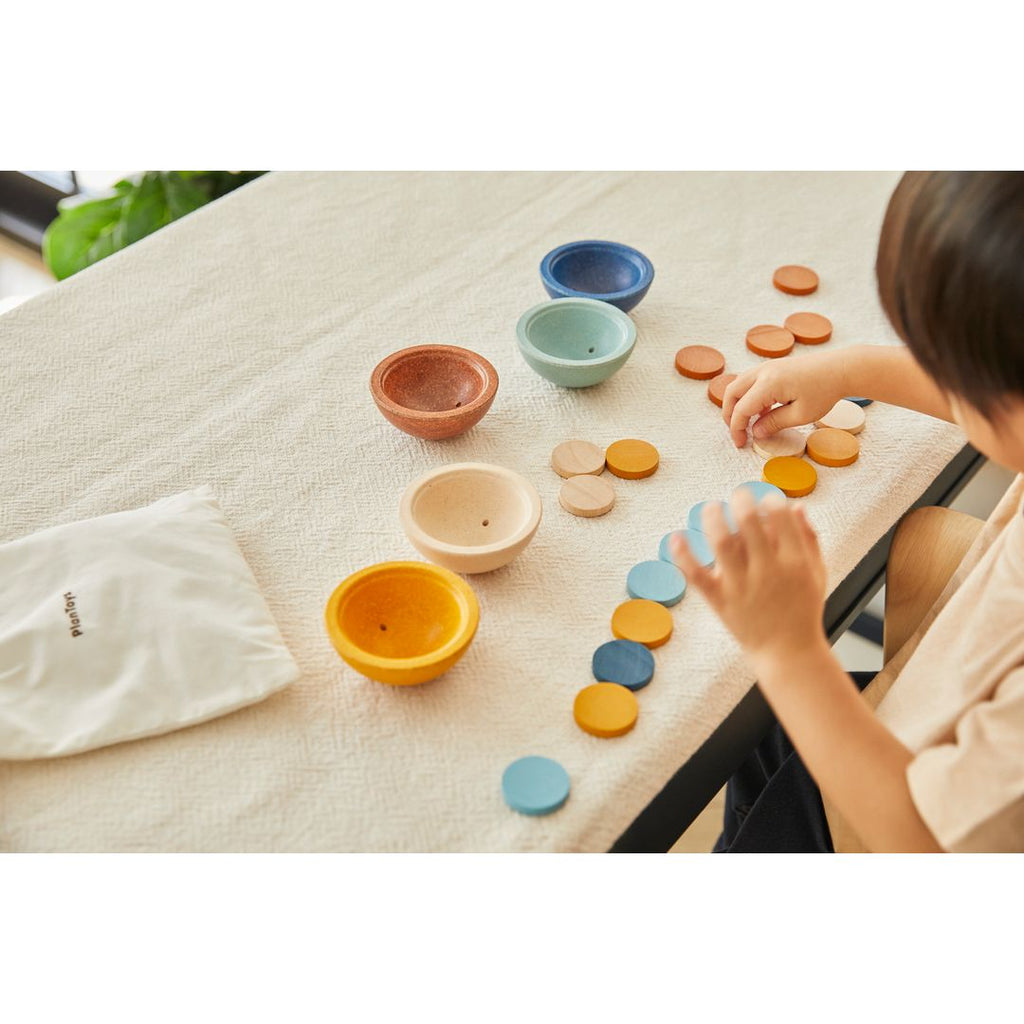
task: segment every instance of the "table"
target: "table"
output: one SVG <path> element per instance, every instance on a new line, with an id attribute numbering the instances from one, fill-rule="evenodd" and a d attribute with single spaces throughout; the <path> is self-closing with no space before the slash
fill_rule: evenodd
<path id="1" fill-rule="evenodd" d="M 734 449 L 702 386 L 673 372 L 674 350 L 693 341 L 719 346 L 733 370 L 759 361 L 742 346 L 746 328 L 802 308 L 825 312 L 836 323 L 833 347 L 860 341 L 896 343 L 873 294 L 873 248 L 894 174 L 877 174 L 290 174 L 269 174 L 0 317 L 4 394 L 0 464 L 11 486 L 0 510 L 0 542 L 54 524 L 140 505 L 200 483 L 214 487 L 304 677 L 263 704 L 187 730 L 55 761 L 0 764 L 0 850 L 597 851 L 612 848 L 749 695 L 753 681 L 737 649 L 696 594 L 675 607 L 676 635 L 657 654 L 655 681 L 640 694 L 641 720 L 630 735 L 609 742 L 582 734 L 572 722 L 572 696 L 590 680 L 590 655 L 603 640 L 630 566 L 653 555 L 664 531 L 682 525 L 688 506 L 760 475 L 760 458 Z M 397 500 L 409 479 L 440 464 L 469 460 L 499 462 L 527 475 L 541 491 L 545 516 L 532 546 L 506 569 L 469 579 L 481 603 L 481 630 L 463 661 L 442 679 L 420 688 L 388 688 L 361 678 L 337 660 L 322 627 L 322 608 L 333 586 L 351 571 L 380 560 L 417 557 L 398 526 Z M 582 237 L 606 237 L 634 244 L 650 256 L 657 272 L 650 294 L 633 313 L 640 337 L 631 360 L 611 381 L 587 391 L 563 391 L 533 375 L 515 350 L 517 316 L 544 297 L 536 266 L 548 248 Z M 955 427 L 876 403 L 870 410 L 858 464 L 826 471 L 809 501 L 835 590 L 962 451 L 963 437 Z M 480 351 L 502 378 L 494 408 L 473 432 L 448 442 L 423 442 L 399 433 L 377 414 L 366 387 L 371 369 L 388 351 L 425 342 L 454 342 Z M 661 449 L 663 466 L 649 481 L 617 481 L 618 505 L 603 519 L 581 521 L 562 513 L 547 456 L 558 441 L 579 436 L 603 444 L 628 436 L 645 437 Z M 529 752 L 556 757 L 573 777 L 573 796 L 557 815 L 535 820 L 511 813 L 500 800 L 500 774 L 510 761 Z M 771 271 L 785 262 L 806 262 L 822 275 L 821 291 L 800 301 L 772 289 Z"/>

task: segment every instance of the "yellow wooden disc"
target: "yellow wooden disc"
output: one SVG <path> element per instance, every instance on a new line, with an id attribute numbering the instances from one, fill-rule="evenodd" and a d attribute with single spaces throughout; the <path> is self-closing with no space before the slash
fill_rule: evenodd
<path id="1" fill-rule="evenodd" d="M 657 449 L 646 441 L 635 439 L 624 439 L 615 442 L 606 450 L 607 469 L 618 477 L 629 479 L 637 479 L 650 476 L 657 470 L 659 463 L 659 454 Z"/>
<path id="2" fill-rule="evenodd" d="M 816 485 L 817 475 L 814 466 L 800 458 L 792 456 L 770 458 L 765 464 L 763 470 L 763 480 L 778 487 L 789 497 L 801 497 L 811 493 Z"/>
<path id="3" fill-rule="evenodd" d="M 807 439 L 807 454 L 818 463 L 826 466 L 835 467 L 850 465 L 859 457 L 859 443 L 856 437 L 843 430 L 834 428 L 821 428 L 812 432 Z"/>
<path id="4" fill-rule="evenodd" d="M 615 638 L 631 640 L 641 643 L 651 649 L 665 644 L 671 635 L 673 626 L 672 616 L 666 607 L 655 601 L 640 598 L 627 601 L 617 607 L 612 615 L 611 630 Z"/>
<path id="5" fill-rule="evenodd" d="M 635 725 L 638 715 L 638 702 L 633 692 L 619 683 L 599 682 L 588 686 L 577 693 L 573 708 L 574 718 L 581 729 L 592 735 L 604 738 L 619 736 L 629 732 Z"/>
<path id="6" fill-rule="evenodd" d="M 551 466 L 560 477 L 569 478 L 580 475 L 600 475 L 605 467 L 605 458 L 604 451 L 589 442 L 580 440 L 569 440 L 557 445 L 551 455 Z"/>

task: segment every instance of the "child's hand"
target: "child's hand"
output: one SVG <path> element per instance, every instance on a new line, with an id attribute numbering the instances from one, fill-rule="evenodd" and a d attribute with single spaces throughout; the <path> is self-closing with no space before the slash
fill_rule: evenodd
<path id="1" fill-rule="evenodd" d="M 741 374 L 725 390 L 723 402 L 723 416 L 737 447 L 745 447 L 749 421 L 758 416 L 753 428 L 754 437 L 768 437 L 781 429 L 811 423 L 827 413 L 837 401 L 849 394 L 846 390 L 845 353 L 838 352 L 816 353 L 768 361 Z M 782 407 L 772 410 L 772 406 L 780 403 Z"/>
<path id="2" fill-rule="evenodd" d="M 730 534 L 721 505 L 713 502 L 704 507 L 702 525 L 715 554 L 714 569 L 702 568 L 691 553 L 685 540 L 675 535 L 669 542 L 673 558 L 688 580 L 702 594 L 754 662 L 764 657 L 789 658 L 824 640 L 822 621 L 827 577 L 817 539 L 800 505 L 787 505 L 766 499 L 757 507 L 749 494 L 741 490 L 731 503 L 738 530 Z"/>

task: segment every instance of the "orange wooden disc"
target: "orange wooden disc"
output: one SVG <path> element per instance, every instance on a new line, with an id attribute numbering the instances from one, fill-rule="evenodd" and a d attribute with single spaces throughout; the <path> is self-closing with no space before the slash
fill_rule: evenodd
<path id="1" fill-rule="evenodd" d="M 725 367 L 725 357 L 717 350 L 709 346 L 697 345 L 691 345 L 680 349 L 675 355 L 675 367 L 680 374 L 688 378 L 706 380 L 717 376 L 723 372 Z"/>
<path id="2" fill-rule="evenodd" d="M 659 463 L 659 454 L 657 449 L 646 441 L 635 439 L 624 439 L 615 442 L 606 449 L 607 468 L 613 474 L 624 479 L 638 479 L 650 476 L 657 470 Z"/>
<path id="3" fill-rule="evenodd" d="M 671 614 L 665 606 L 655 601 L 640 598 L 627 601 L 617 607 L 612 615 L 611 628 L 613 634 L 616 638 L 630 640 L 641 643 L 651 649 L 665 644 L 672 634 L 673 622 Z"/>
<path id="4" fill-rule="evenodd" d="M 724 400 L 724 394 L 726 389 L 731 382 L 736 379 L 737 374 L 728 374 L 722 373 L 710 380 L 707 389 L 708 398 L 717 406 L 722 407 Z"/>
<path id="5" fill-rule="evenodd" d="M 797 295 L 811 294 L 818 288 L 819 282 L 818 276 L 812 269 L 797 265 L 788 265 L 777 268 L 773 276 L 773 284 L 779 290 L 788 294 Z"/>
<path id="6" fill-rule="evenodd" d="M 616 737 L 629 732 L 634 726 L 637 720 L 639 708 L 637 699 L 632 691 L 620 684 L 608 682 L 599 682 L 585 687 L 577 693 L 573 708 L 574 718 L 579 727 L 592 735 L 604 738 Z"/>
<path id="7" fill-rule="evenodd" d="M 749 350 L 756 354 L 769 358 L 778 358 L 789 354 L 793 349 L 795 341 L 793 334 L 786 328 L 773 325 L 758 325 L 748 331 L 746 337 L 746 344 Z"/>
<path id="8" fill-rule="evenodd" d="M 815 461 L 822 465 L 835 467 L 849 465 L 856 461 L 859 455 L 859 443 L 856 437 L 844 430 L 826 427 L 815 430 L 807 437 L 807 454 Z"/>
<path id="9" fill-rule="evenodd" d="M 808 312 L 800 312 L 789 315 L 785 321 L 785 326 L 793 335 L 797 342 L 810 345 L 824 343 L 831 338 L 833 329 L 832 324 L 827 318 L 819 314 Z"/>
<path id="10" fill-rule="evenodd" d="M 813 491 L 817 481 L 817 474 L 814 466 L 800 458 L 792 456 L 782 456 L 769 459 L 765 464 L 763 470 L 763 480 L 778 487 L 789 497 L 802 497 Z"/>

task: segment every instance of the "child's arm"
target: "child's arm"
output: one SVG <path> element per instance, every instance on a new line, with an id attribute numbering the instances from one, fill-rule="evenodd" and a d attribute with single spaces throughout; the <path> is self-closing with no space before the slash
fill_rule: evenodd
<path id="1" fill-rule="evenodd" d="M 822 628 L 826 575 L 816 538 L 800 506 L 755 507 L 750 496 L 740 493 L 733 503 L 738 531 L 730 533 L 719 505 L 709 505 L 704 511 L 704 528 L 716 552 L 714 569 L 701 568 L 682 539 L 672 538 L 673 556 L 691 584 L 699 590 L 740 643 L 764 695 L 816 782 L 869 849 L 877 851 L 936 851 L 940 849 L 912 801 L 905 772 L 912 755 L 875 717 L 831 652 Z"/>
<path id="2" fill-rule="evenodd" d="M 948 399 L 919 365 L 908 350 L 900 347 L 861 345 L 827 352 L 803 354 L 797 358 L 770 360 L 741 374 L 727 387 L 723 402 L 723 415 L 738 448 L 745 446 L 748 422 L 763 413 L 753 428 L 756 437 L 768 436 L 783 428 L 811 423 L 825 414 L 839 399 L 849 396 L 861 396 L 912 409 L 948 421 L 953 419 Z M 779 402 L 781 407 L 769 412 Z"/>

